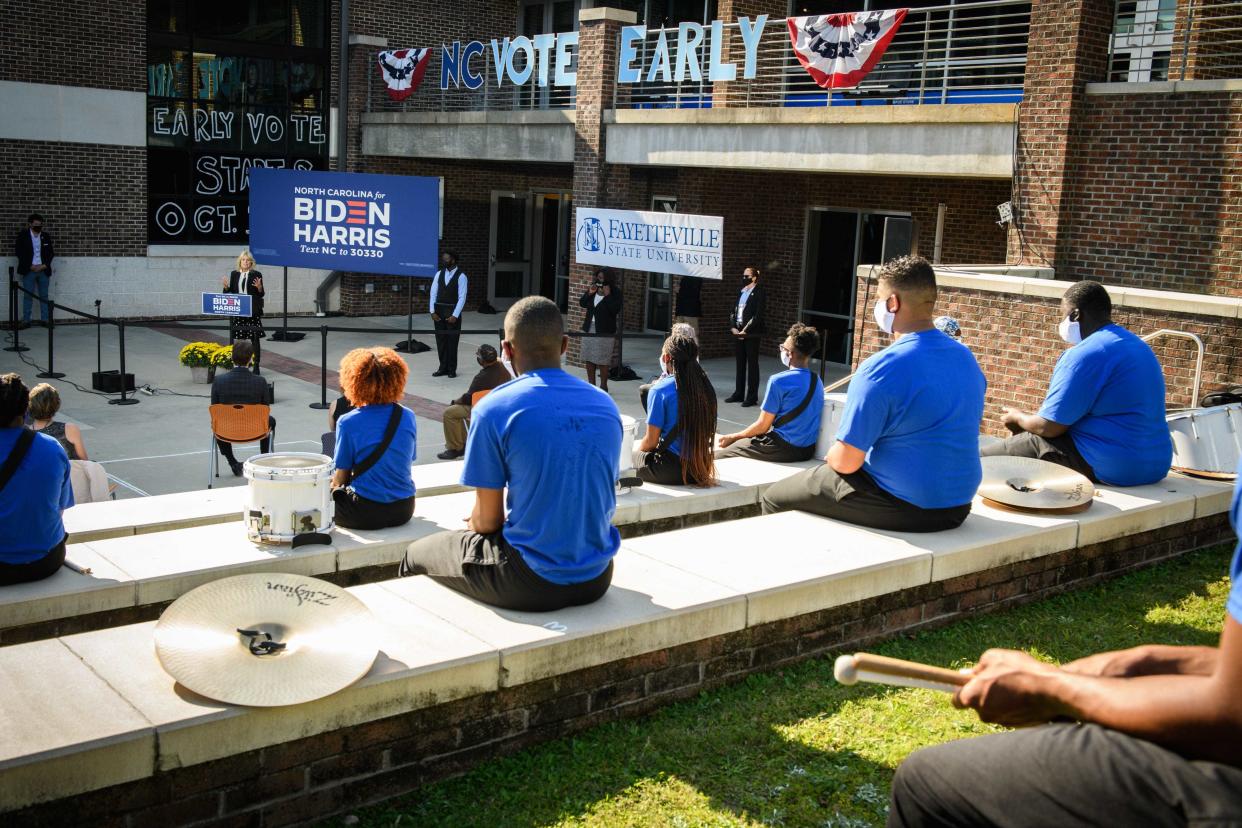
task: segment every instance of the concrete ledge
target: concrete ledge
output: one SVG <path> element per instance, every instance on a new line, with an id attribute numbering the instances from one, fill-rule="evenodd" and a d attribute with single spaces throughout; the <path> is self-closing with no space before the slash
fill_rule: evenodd
<path id="1" fill-rule="evenodd" d="M 574 110 L 550 110 L 525 112 L 500 112 L 494 111 L 435 113 L 413 112 L 374 113 L 362 116 L 362 150 L 365 155 L 424 158 L 434 158 L 572 164 L 575 131 Z"/>
<path id="2" fill-rule="evenodd" d="M 1226 80 L 1200 80 L 1153 82 L 1122 82 L 1090 83 L 1086 84 L 1086 95 L 1149 95 L 1156 94 L 1163 95 L 1230 92 L 1242 91 L 1242 79 L 1230 79 Z"/>
<path id="3" fill-rule="evenodd" d="M 937 124 L 1013 124 L 1016 108 L 1015 104 L 945 104 L 941 105 L 890 106 L 782 107 L 675 109 L 615 109 L 605 111 L 603 119 L 606 124 L 649 125 L 772 125 L 796 124 L 837 125 L 878 124 L 884 125 Z"/>
<path id="4" fill-rule="evenodd" d="M 584 8 L 579 11 L 579 22 L 612 21 L 627 25 L 635 24 L 638 16 L 634 11 L 603 6 Z"/>

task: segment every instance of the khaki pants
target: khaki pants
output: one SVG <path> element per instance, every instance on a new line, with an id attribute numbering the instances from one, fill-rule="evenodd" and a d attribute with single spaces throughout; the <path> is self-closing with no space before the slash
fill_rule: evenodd
<path id="1" fill-rule="evenodd" d="M 460 451 L 464 450 L 466 444 L 468 423 L 471 410 L 471 406 L 452 404 L 445 409 L 442 422 L 446 446 L 449 450 Z"/>
<path id="2" fill-rule="evenodd" d="M 674 323 L 682 323 L 689 324 L 693 329 L 697 340 L 700 334 L 700 330 L 699 326 L 700 322 L 700 317 L 679 316 L 674 316 Z"/>

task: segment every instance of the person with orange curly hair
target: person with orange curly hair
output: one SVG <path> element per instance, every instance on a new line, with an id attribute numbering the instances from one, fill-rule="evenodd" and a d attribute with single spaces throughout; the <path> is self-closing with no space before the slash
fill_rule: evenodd
<path id="1" fill-rule="evenodd" d="M 409 366 L 390 348 L 376 347 L 349 351 L 342 359 L 339 372 L 341 391 L 357 407 L 338 419 L 334 461 L 336 468 L 332 481 L 336 526 L 358 529 L 378 529 L 403 525 L 413 517 L 416 490 L 411 474 L 411 465 L 416 458 L 416 421 L 414 413 L 402 405 Z"/>

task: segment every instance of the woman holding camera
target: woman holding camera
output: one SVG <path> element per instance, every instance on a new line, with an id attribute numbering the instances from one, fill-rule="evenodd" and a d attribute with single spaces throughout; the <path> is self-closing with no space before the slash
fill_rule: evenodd
<path id="1" fill-rule="evenodd" d="M 608 392 L 608 376 L 622 310 L 622 295 L 611 273 L 606 268 L 599 268 L 595 271 L 592 283 L 581 297 L 578 303 L 587 311 L 582 330 L 588 334 L 612 334 L 613 336 L 590 336 L 581 338 L 581 355 L 586 367 L 588 383 L 595 385 L 596 369 L 600 372 L 600 389 Z"/>

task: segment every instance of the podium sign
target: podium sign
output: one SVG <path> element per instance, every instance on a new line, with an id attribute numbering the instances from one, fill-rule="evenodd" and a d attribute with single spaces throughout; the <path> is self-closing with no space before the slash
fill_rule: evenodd
<path id="1" fill-rule="evenodd" d="M 202 314 L 207 315 L 233 317 L 252 317 L 252 297 L 244 294 L 218 293 L 203 292 L 202 297 Z"/>

